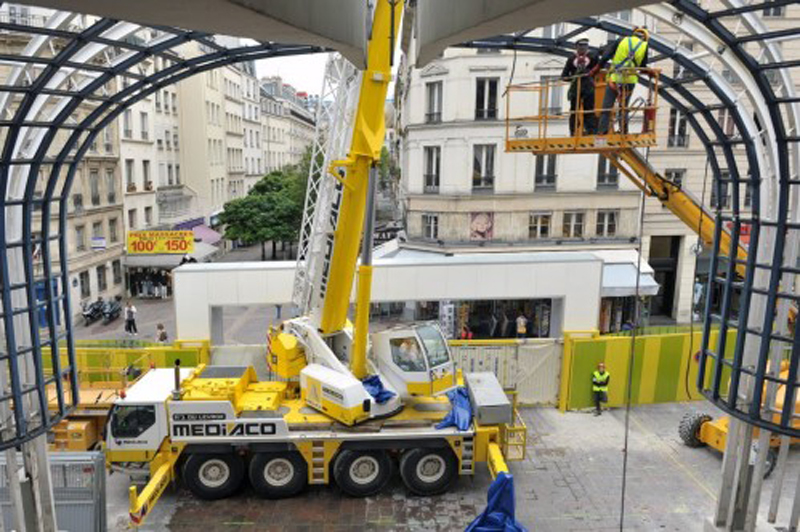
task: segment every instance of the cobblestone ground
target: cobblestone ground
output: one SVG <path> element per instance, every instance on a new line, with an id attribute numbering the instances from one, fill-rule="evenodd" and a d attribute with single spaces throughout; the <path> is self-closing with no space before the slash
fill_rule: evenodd
<path id="1" fill-rule="evenodd" d="M 280 501 L 263 501 L 246 491 L 226 501 L 200 502 L 184 490 L 168 493 L 141 530 L 170 530 L 175 532 L 256 531 L 280 530 L 317 532 L 370 530 L 425 531 L 462 530 L 484 507 L 490 478 L 483 469 L 475 478 L 461 478 L 453 490 L 437 498 L 410 497 L 398 479 L 380 496 L 363 499 L 350 499 L 333 487 L 314 487 L 298 498 Z M 611 411 L 599 417 L 581 413 L 562 414 L 551 408 L 536 408 L 523 411 L 529 427 L 528 459 L 513 464 L 518 520 L 535 532 L 618 531 L 624 430 L 624 411 Z M 706 405 L 699 403 L 634 407 L 631 412 L 625 531 L 702 531 L 704 520 L 713 514 L 722 456 L 708 449 L 686 449 L 677 438 L 677 424 L 685 411 Z M 109 481 L 109 522 L 115 530 L 123 530 L 126 522 L 127 479 L 115 474 Z M 786 526 L 800 468 L 800 452 L 791 453 L 778 523 Z M 761 506 L 764 516 L 773 481 L 767 479 Z"/>

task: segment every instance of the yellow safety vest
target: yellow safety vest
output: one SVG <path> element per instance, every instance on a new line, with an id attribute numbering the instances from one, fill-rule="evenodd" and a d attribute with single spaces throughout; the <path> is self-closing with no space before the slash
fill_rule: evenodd
<path id="1" fill-rule="evenodd" d="M 636 36 L 632 36 L 623 39 L 618 45 L 612 61 L 611 71 L 609 75 L 609 80 L 618 84 L 636 84 L 638 81 L 638 76 L 636 70 L 642 63 L 647 52 L 648 43 Z"/>
<path id="2" fill-rule="evenodd" d="M 610 375 L 608 371 L 606 371 L 602 374 L 595 370 L 593 373 L 593 392 L 608 392 L 608 383 Z"/>

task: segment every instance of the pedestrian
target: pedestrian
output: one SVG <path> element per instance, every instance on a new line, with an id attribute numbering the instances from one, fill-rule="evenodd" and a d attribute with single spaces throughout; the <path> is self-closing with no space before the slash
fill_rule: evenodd
<path id="1" fill-rule="evenodd" d="M 570 130 L 571 136 L 580 135 L 593 135 L 596 129 L 594 77 L 589 75 L 598 62 L 597 57 L 589 51 L 589 39 L 583 38 L 577 41 L 575 54 L 568 58 L 562 71 L 561 80 L 570 81 L 570 86 L 568 92 L 568 98 L 570 102 Z M 579 116 L 583 115 L 583 123 L 582 130 L 578 132 Z"/>
<path id="2" fill-rule="evenodd" d="M 473 338 L 473 334 L 471 330 L 468 325 L 464 325 L 461 330 L 460 337 L 461 340 L 472 340 Z"/>
<path id="3" fill-rule="evenodd" d="M 525 338 L 527 334 L 527 327 L 528 321 L 524 314 L 520 311 L 516 320 L 516 338 Z"/>
<path id="4" fill-rule="evenodd" d="M 138 331 L 136 323 L 136 318 L 137 310 L 135 306 L 134 307 L 129 299 L 126 304 L 125 313 L 125 331 L 130 335 L 138 335 Z"/>
<path id="5" fill-rule="evenodd" d="M 610 373 L 606 371 L 604 362 L 600 362 L 597 367 L 592 376 L 592 385 L 595 407 L 595 416 L 601 416 L 601 403 L 608 403 L 608 386 L 610 379 Z"/>
<path id="6" fill-rule="evenodd" d="M 166 344 L 168 341 L 168 336 L 165 327 L 162 322 L 157 325 L 155 338 L 158 343 Z"/>
<path id="7" fill-rule="evenodd" d="M 620 101 L 620 110 L 622 127 L 620 132 L 627 133 L 627 108 L 638 80 L 639 70 L 646 68 L 648 60 L 648 49 L 649 33 L 647 29 L 638 26 L 630 36 L 621 38 L 613 45 L 608 47 L 590 72 L 591 77 L 604 65 L 611 59 L 612 63 L 609 70 L 602 108 L 602 112 L 598 127 L 598 135 L 604 135 L 609 133 L 610 114 L 615 102 Z"/>

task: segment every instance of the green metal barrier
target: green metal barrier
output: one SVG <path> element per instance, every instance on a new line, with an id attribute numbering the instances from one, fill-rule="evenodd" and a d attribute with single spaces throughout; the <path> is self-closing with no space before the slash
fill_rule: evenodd
<path id="1" fill-rule="evenodd" d="M 697 400 L 701 398 L 696 386 L 698 367 L 694 354 L 700 350 L 702 334 L 699 330 L 692 335 L 687 332 L 664 334 L 639 335 L 633 340 L 629 336 L 609 335 L 601 336 L 595 333 L 565 333 L 559 406 L 561 411 L 586 408 L 593 406 L 591 375 L 600 361 L 604 361 L 611 376 L 608 397 L 608 406 L 619 407 L 625 404 L 627 387 L 631 365 L 631 341 L 635 342 L 634 350 L 631 399 L 633 404 L 645 404 Z M 737 333 L 733 330 L 728 332 L 725 357 L 731 358 Z M 722 378 L 724 384 L 728 382 L 730 371 L 725 366 Z M 716 344 L 718 331 L 711 331 L 711 345 Z M 712 362 L 708 361 L 706 376 L 710 380 Z"/>

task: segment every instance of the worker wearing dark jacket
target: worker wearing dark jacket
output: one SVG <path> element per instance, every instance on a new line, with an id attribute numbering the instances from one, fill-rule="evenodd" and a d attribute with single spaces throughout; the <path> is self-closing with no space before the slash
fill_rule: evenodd
<path id="1" fill-rule="evenodd" d="M 589 51 L 589 40 L 584 38 L 577 41 L 575 54 L 568 58 L 561 75 L 561 79 L 571 81 L 568 96 L 570 103 L 570 128 L 571 136 L 575 136 L 577 130 L 579 111 L 583 110 L 583 131 L 577 133 L 594 134 L 596 127 L 596 119 L 594 111 L 595 88 L 593 78 L 589 73 L 595 68 L 598 63 L 597 57 Z"/>
<path id="2" fill-rule="evenodd" d="M 601 403 L 606 403 L 608 400 L 608 387 L 610 380 L 610 374 L 606 371 L 604 362 L 600 362 L 597 367 L 597 370 L 593 372 L 592 379 L 592 386 L 595 405 L 595 415 L 597 416 L 601 415 Z"/>
<path id="3" fill-rule="evenodd" d="M 598 65 L 591 74 L 593 75 L 610 60 L 611 61 L 603 103 L 603 109 L 598 128 L 598 134 L 607 134 L 609 130 L 610 112 L 618 98 L 626 109 L 638 80 L 638 69 L 646 68 L 648 60 L 648 50 L 649 32 L 644 28 L 636 28 L 631 36 L 621 38 L 613 45 L 608 47 L 598 61 Z M 627 116 L 622 115 L 622 131 L 627 133 Z"/>

